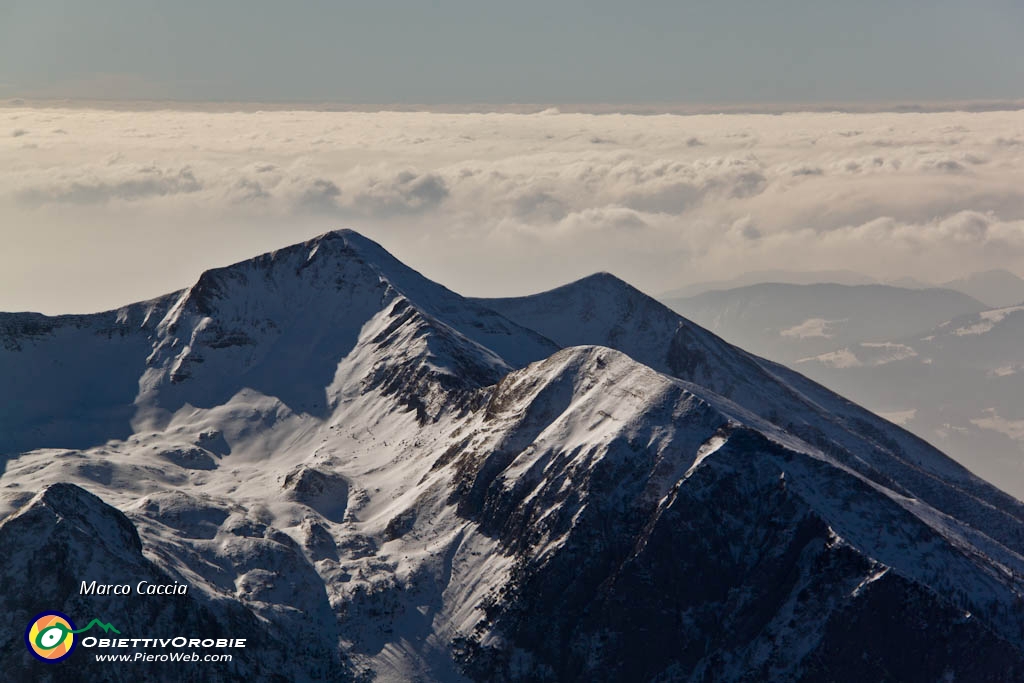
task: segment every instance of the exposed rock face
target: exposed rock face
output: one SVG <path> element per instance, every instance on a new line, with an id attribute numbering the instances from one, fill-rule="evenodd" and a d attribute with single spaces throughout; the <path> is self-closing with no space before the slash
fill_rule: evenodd
<path id="1" fill-rule="evenodd" d="M 369 239 L 344 231 L 206 274 L 190 290 L 128 309 L 107 339 L 112 314 L 6 324 L 0 356 L 0 384 L 26 396 L 0 417 L 0 451 L 8 456 L 0 481 L 0 606 L 11 618 L 0 629 L 0 667 L 24 679 L 180 680 L 164 665 L 113 667 L 76 651 L 74 666 L 37 664 L 20 643 L 25 623 L 44 608 L 114 622 L 125 635 L 243 637 L 250 643 L 233 661 L 195 668 L 194 680 L 267 680 L 708 681 L 1019 680 L 1023 677 L 1024 507 L 909 434 L 799 376 L 727 344 L 609 275 L 523 300 L 466 300 L 404 267 Z M 79 596 L 81 580 L 105 583 L 182 583 L 189 593 L 163 597 Z M 131 395 L 109 392 L 93 403 L 84 390 L 108 374 L 135 374 Z M 31 371 L 107 344 L 91 366 L 65 365 L 71 376 Z M 76 419 L 102 407 L 113 418 L 84 430 Z M 46 393 L 74 387 L 47 416 Z"/>
<path id="2" fill-rule="evenodd" d="M 143 597 L 135 593 L 138 584 L 171 585 L 184 581 L 146 558 L 135 526 L 125 515 L 75 484 L 52 484 L 43 490 L 20 510 L 0 523 L 0 575 L 4 584 L 0 596 L 0 609 L 8 617 L 0 628 L 0 655 L 7 680 L 70 681 L 95 680 L 194 680 L 227 681 L 250 680 L 267 670 L 279 672 L 278 680 L 339 680 L 351 675 L 339 658 L 328 655 L 315 661 L 295 661 L 290 649 L 302 645 L 277 626 L 263 623 L 237 603 L 211 600 L 201 592 Z M 92 636 L 133 638 L 170 637 L 247 639 L 246 649 L 223 650 L 235 656 L 233 662 L 205 667 L 172 668 L 166 663 L 139 661 L 129 665 L 97 662 L 92 654 L 129 651 L 78 648 L 68 666 L 39 663 L 27 652 L 22 639 L 23 630 L 36 614 L 53 608 L 71 615 L 80 629 L 95 617 L 114 626 L 121 634 L 96 632 Z M 81 583 L 97 583 L 130 586 L 130 595 L 81 595 Z"/>

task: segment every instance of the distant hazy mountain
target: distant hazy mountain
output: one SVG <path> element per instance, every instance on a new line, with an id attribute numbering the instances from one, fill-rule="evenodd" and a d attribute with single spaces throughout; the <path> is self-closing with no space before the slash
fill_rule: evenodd
<path id="1" fill-rule="evenodd" d="M 534 297 L 470 300 L 426 279 L 356 232 L 341 231 L 202 275 L 192 288 L 114 312 L 82 316 L 0 315 L 0 644 L 0 668 L 6 681 L 174 680 L 158 663 L 103 665 L 81 647 L 66 664 L 43 664 L 30 657 L 22 641 L 25 625 L 44 608 L 116 621 L 122 638 L 247 638 L 232 662 L 188 669 L 191 680 L 234 681 L 1012 681 L 1024 680 L 1024 506 L 923 441 L 800 375 L 737 348 L 610 275 L 600 274 Z M 78 595 L 85 578 L 113 584 L 178 581 L 191 588 L 170 600 Z"/>
<path id="2" fill-rule="evenodd" d="M 983 302 L 989 307 L 996 308 L 1011 306 L 1024 303 L 1024 280 L 1007 270 L 992 270 L 984 272 L 975 273 L 965 278 L 949 281 L 941 286 L 963 292 Z"/>
<path id="3" fill-rule="evenodd" d="M 901 277 L 891 280 L 887 280 L 878 284 L 884 284 L 896 287 L 900 287 L 910 289 L 928 289 L 936 286 L 912 277 Z M 949 288 L 955 289 L 953 286 Z"/>
<path id="4" fill-rule="evenodd" d="M 886 342 L 929 329 L 956 316 L 981 311 L 986 306 L 966 295 L 949 289 L 911 289 L 882 285 L 846 285 L 826 283 L 806 285 L 767 283 L 726 290 L 711 291 L 691 297 L 663 300 L 673 309 L 731 342 L 777 361 L 788 363 L 862 342 Z"/>
<path id="5" fill-rule="evenodd" d="M 935 285 L 910 277 L 881 281 L 850 270 L 797 271 L 777 270 L 752 271 L 729 280 L 714 281 L 694 283 L 662 293 L 658 298 L 663 301 L 673 301 L 694 296 L 711 291 L 736 289 L 753 285 L 777 283 L 782 284 L 816 284 L 827 283 L 849 285 L 881 284 L 908 289 L 930 289 L 939 288 L 950 289 L 964 293 L 991 308 L 1005 307 L 1024 303 L 1024 279 L 1006 270 L 997 269 L 973 274 L 966 277 Z"/>
<path id="6" fill-rule="evenodd" d="M 695 283 L 662 293 L 658 298 L 663 301 L 694 296 L 709 291 L 731 289 L 757 284 L 770 283 L 799 284 L 833 283 L 851 285 L 875 284 L 876 280 L 868 276 L 849 270 L 790 271 L 778 269 L 748 272 L 728 280 L 712 281 Z"/>
<path id="7" fill-rule="evenodd" d="M 797 362 L 794 367 L 904 426 L 948 452 L 976 472 L 1023 499 L 1024 495 L 1024 307 L 1009 307 L 959 317 L 920 334 L 880 344 L 853 344 Z"/>
<path id="8" fill-rule="evenodd" d="M 944 450 L 977 473 L 1024 499 L 1024 312 L 1018 307 L 988 310 L 967 295 L 947 289 L 908 289 L 877 285 L 850 287 L 831 284 L 801 285 L 765 284 L 668 301 L 676 310 L 744 348 L 785 364 L 901 425 Z"/>

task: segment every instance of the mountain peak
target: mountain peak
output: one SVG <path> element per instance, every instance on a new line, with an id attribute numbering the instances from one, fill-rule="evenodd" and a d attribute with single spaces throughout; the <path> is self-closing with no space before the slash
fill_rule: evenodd
<path id="1" fill-rule="evenodd" d="M 649 317 L 671 320 L 670 327 L 677 327 L 681 318 L 660 302 L 613 274 L 601 271 L 547 291 L 521 297 L 477 299 L 474 300 L 529 328 L 537 330 L 562 346 L 569 346 L 594 343 L 615 346 L 611 339 L 605 341 L 605 334 L 613 334 L 623 321 Z M 583 332 L 577 321 L 569 322 L 562 328 L 558 321 L 566 321 L 563 312 L 570 310 L 579 313 L 586 328 L 590 329 L 590 333 Z M 600 336 L 592 334 L 597 327 L 604 331 Z M 540 318 L 550 319 L 543 322 Z"/>
<path id="2" fill-rule="evenodd" d="M 594 283 L 600 283 L 624 285 L 628 287 L 633 287 L 625 281 L 608 271 L 598 271 L 582 278 L 566 286 L 570 286 L 575 284 Z"/>
<path id="3" fill-rule="evenodd" d="M 351 229 L 340 229 L 226 266 L 204 271 L 193 286 L 186 290 L 169 312 L 162 326 L 172 329 L 189 314 L 216 318 L 248 316 L 256 309 L 265 308 L 272 303 L 277 312 L 289 315 L 306 306 L 322 307 L 328 299 L 351 298 L 362 292 L 375 301 L 373 308 L 378 308 L 383 291 L 389 288 L 415 301 L 426 298 L 432 300 L 456 295 L 440 285 L 432 282 L 394 257 L 376 242 Z"/>
<path id="4" fill-rule="evenodd" d="M 122 548 L 137 552 L 141 551 L 142 545 L 136 529 L 124 514 L 106 503 L 97 496 L 78 486 L 70 483 L 58 482 L 47 486 L 33 497 L 20 511 L 4 522 L 5 526 L 10 520 L 33 518 L 36 524 L 44 524 L 38 519 L 52 519 L 69 521 L 75 533 L 84 538 L 102 539 L 102 543 L 113 548 Z"/>
<path id="5" fill-rule="evenodd" d="M 240 679 L 278 670 L 286 680 L 345 680 L 348 656 L 368 680 L 476 680 L 715 679 L 938 680 L 947 674 L 966 680 L 1019 680 L 1024 661 L 1015 645 L 1024 626 L 1018 605 L 1024 565 L 1024 506 L 975 478 L 931 447 L 797 374 L 733 347 L 609 273 L 598 273 L 550 292 L 520 299 L 470 300 L 430 281 L 357 232 L 340 230 L 203 275 L 192 289 L 178 295 L 160 325 L 122 334 L 89 318 L 0 352 L 0 375 L 12 400 L 0 412 L 0 504 L 15 512 L 0 520 L 0 609 L 27 619 L 40 604 L 86 607 L 74 590 L 85 577 L 189 583 L 195 609 L 181 618 L 184 602 L 108 603 L 126 634 L 234 633 L 252 640 L 251 652 L 224 675 Z M 13 638 L 0 639 L 0 670 L 28 659 Z M 904 670 L 908 650 L 933 667 L 914 677 Z"/>
<path id="6" fill-rule="evenodd" d="M 324 233 L 294 247 L 309 249 L 309 259 L 314 258 L 321 249 L 325 249 L 350 256 L 372 260 L 382 266 L 399 266 L 404 270 L 413 270 L 396 259 L 383 247 L 377 242 L 354 230 L 347 228 L 343 228 Z"/>
<path id="7" fill-rule="evenodd" d="M 352 230 L 339 230 L 223 268 L 208 271 L 175 303 L 158 327 L 159 341 L 146 362 L 150 369 L 141 393 L 177 407 L 224 402 L 244 386 L 281 399 L 290 409 L 317 414 L 326 409 L 324 388 L 330 385 L 338 366 L 364 339 L 370 321 L 386 319 L 401 327 L 416 317 L 417 340 L 432 339 L 434 343 L 414 344 L 419 353 L 436 346 L 457 357 L 474 358 L 474 376 L 491 376 L 480 367 L 518 367 L 552 354 L 558 345 L 485 307 L 468 300 L 406 266 L 377 243 Z M 433 358 L 443 366 L 453 365 L 452 359 Z"/>
<path id="8" fill-rule="evenodd" d="M 650 297 L 626 281 L 607 271 L 599 271 L 563 285 L 554 288 L 531 296 L 555 295 L 561 293 L 597 291 L 603 294 L 614 292 L 622 294 L 638 295 L 646 298 Z"/>
<path id="9" fill-rule="evenodd" d="M 339 229 L 229 265 L 204 271 L 189 293 L 202 297 L 215 292 L 218 284 L 246 270 L 274 271 L 279 269 L 292 270 L 297 276 L 310 264 L 331 259 L 335 267 L 346 261 L 366 265 L 378 275 L 401 280 L 416 278 L 426 281 L 421 275 L 396 259 L 378 243 L 351 229 Z"/>

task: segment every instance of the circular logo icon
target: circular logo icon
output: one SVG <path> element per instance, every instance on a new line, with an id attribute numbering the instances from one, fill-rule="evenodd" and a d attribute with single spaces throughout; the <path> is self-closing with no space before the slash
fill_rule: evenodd
<path id="1" fill-rule="evenodd" d="M 53 611 L 49 611 L 36 615 L 25 630 L 25 640 L 27 648 L 36 658 L 48 663 L 61 661 L 71 654 L 75 647 L 75 625 L 67 615 Z"/>

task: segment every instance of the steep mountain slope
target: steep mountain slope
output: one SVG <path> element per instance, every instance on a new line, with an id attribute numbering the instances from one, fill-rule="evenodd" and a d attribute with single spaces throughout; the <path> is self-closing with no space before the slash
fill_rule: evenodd
<path id="1" fill-rule="evenodd" d="M 80 448 L 129 435 L 136 429 L 158 424 L 184 405 L 207 407 L 220 404 L 245 387 L 277 397 L 294 411 L 323 414 L 325 408 L 323 373 L 329 373 L 354 345 L 361 329 L 375 314 L 393 304 L 406 291 L 416 292 L 415 314 L 427 321 L 444 320 L 443 326 L 501 354 L 487 361 L 507 372 L 506 362 L 518 366 L 556 351 L 557 345 L 426 279 L 391 256 L 378 245 L 351 231 L 341 231 L 202 275 L 193 288 L 108 313 L 50 318 L 36 314 L 0 314 L 0 373 L 10 397 L 0 408 L 0 456 L 43 446 Z"/>
<path id="2" fill-rule="evenodd" d="M 944 537 L 918 517 L 926 511 L 903 499 L 889 496 L 824 456 L 797 452 L 771 437 L 788 440 L 766 425 L 711 396 L 703 398 L 609 350 L 581 348 L 555 355 L 536 370 L 549 381 L 511 376 L 496 393 L 491 421 L 520 420 L 519 413 L 500 410 L 509 397 L 540 405 L 541 435 L 511 461 L 501 452 L 478 461 L 477 446 L 469 451 L 471 481 L 464 500 L 472 515 L 514 549 L 526 533 L 541 531 L 541 556 L 520 552 L 510 588 L 487 608 L 488 629 L 462 646 L 474 674 L 487 679 L 517 666 L 527 680 L 735 679 L 924 680 L 945 676 L 1012 676 L 1020 664 L 1012 646 L 995 640 L 956 603 L 940 598 L 925 586 L 937 587 L 955 575 L 986 601 L 1000 591 L 996 572 L 971 567 L 952 538 Z M 930 612 L 936 627 L 898 626 L 888 634 L 901 643 L 850 634 L 848 620 L 865 620 L 866 634 L 880 631 L 912 604 L 914 613 Z M 913 647 L 931 651 L 940 643 L 957 654 L 911 671 L 902 648 Z M 546 414 L 551 384 L 572 383 L 571 399 Z M 565 453 L 557 438 L 568 431 L 586 434 L 578 452 Z M 649 430 L 653 412 L 672 416 L 681 429 Z M 486 645 L 496 632 L 523 647 L 519 654 Z M 984 644 L 992 658 L 981 668 L 966 643 Z M 741 424 L 745 417 L 761 430 Z"/>
<path id="3" fill-rule="evenodd" d="M 209 680 L 536 680 L 1017 680 L 1024 674 L 1024 618 L 1016 607 L 1024 591 L 1024 508 L 912 436 L 801 377 L 731 346 L 620 281 L 603 275 L 525 300 L 469 301 L 423 278 L 359 235 L 344 231 L 206 274 L 191 289 L 133 308 L 105 354 L 32 384 L 32 368 L 59 367 L 66 354 L 95 345 L 116 314 L 89 315 L 63 327 L 38 317 L 43 332 L 9 331 L 0 350 L 1 392 L 25 391 L 33 409 L 7 413 L 6 466 L 0 478 L 0 602 L 14 617 L 0 639 L 0 667 L 36 675 L 39 667 L 17 642 L 22 624 L 43 609 L 123 615 L 126 633 L 251 638 L 253 643 L 229 663 L 206 663 L 187 672 L 153 667 L 153 678 Z M 91 406 L 86 393 L 60 401 L 48 417 L 45 393 L 131 369 L 136 390 L 103 397 L 116 416 L 109 433 L 60 430 Z M 78 594 L 78 580 L 134 583 L 144 576 L 186 583 L 189 596 L 174 603 Z M 136 680 L 140 670 L 89 664 L 111 680 Z M 46 583 L 46 591 L 32 592 L 26 575 Z M 50 431 L 28 428 L 49 419 Z"/>
<path id="4" fill-rule="evenodd" d="M 334 629 L 295 629 L 296 624 L 263 623 L 234 601 L 212 601 L 205 594 L 146 597 L 114 595 L 95 597 L 75 595 L 84 577 L 115 578 L 134 587 L 140 580 L 155 585 L 172 584 L 183 577 L 172 575 L 142 555 L 143 545 L 132 522 L 123 514 L 77 486 L 61 482 L 45 488 L 15 514 L 0 522 L 0 545 L 4 550 L 0 607 L 8 617 L 0 628 L 0 654 L 6 680 L 61 681 L 103 680 L 110 672 L 110 667 L 85 656 L 76 657 L 73 667 L 53 667 L 30 658 L 22 641 L 23 625 L 46 606 L 86 617 L 110 621 L 124 636 L 193 634 L 201 638 L 247 638 L 249 650 L 238 651 L 238 660 L 204 673 L 191 672 L 180 680 L 228 681 L 257 677 L 261 671 L 277 671 L 280 680 L 300 680 L 315 672 L 315 680 L 335 680 L 347 674 L 335 642 Z M 167 680 L 167 664 L 141 661 L 133 664 L 131 674 L 137 680 Z M 295 651 L 308 651 L 313 642 L 320 646 L 317 663 L 294 662 Z"/>
<path id="5" fill-rule="evenodd" d="M 155 300 L 96 315 L 74 315 L 50 317 L 32 313 L 0 314 L 0 375 L 3 379 L 4 400 L 0 404 L 0 471 L 6 455 L 46 445 L 78 446 L 99 443 L 109 438 L 125 438 L 133 432 L 130 422 L 135 412 L 133 403 L 138 391 L 138 382 L 146 367 L 146 358 L 151 351 L 151 335 L 178 293 Z"/>
<path id="6" fill-rule="evenodd" d="M 143 378 L 139 401 L 173 412 L 183 405 L 206 406 L 221 404 L 243 386 L 279 398 L 294 411 L 324 412 L 323 378 L 352 350 L 364 325 L 379 312 L 404 297 L 407 317 L 415 317 L 425 325 L 442 326 L 492 350 L 488 364 L 507 372 L 506 361 L 517 366 L 550 355 L 555 345 L 483 307 L 475 306 L 396 261 L 377 245 L 353 233 L 332 233 L 314 241 L 221 269 L 206 272 L 173 306 L 156 330 L 159 340 L 146 363 L 150 369 Z M 406 291 L 416 293 L 414 302 L 402 293 Z"/>
<path id="7" fill-rule="evenodd" d="M 942 676 L 1012 678 L 1019 667 L 1019 657 L 1007 642 L 998 642 L 954 600 L 940 598 L 943 582 L 970 586 L 977 600 L 996 605 L 1013 594 L 994 565 L 983 569 L 961 551 L 964 531 L 934 529 L 935 511 L 871 483 L 732 404 L 656 373 L 606 348 L 572 348 L 504 381 L 492 398 L 485 421 L 501 432 L 501 439 L 472 443 L 453 461 L 462 474 L 459 505 L 517 553 L 510 586 L 488 604 L 486 628 L 460 646 L 476 676 L 487 679 L 517 669 L 526 680 L 710 679 L 795 680 L 934 679 Z M 889 628 L 890 641 L 852 634 L 847 620 L 890 621 L 908 607 L 929 617 Z M 939 643 L 957 653 L 940 661 L 909 664 L 902 649 L 912 645 L 929 651 Z M 540 432 L 525 450 L 506 450 L 503 425 Z M 984 644 L 993 658 L 981 663 L 966 643 Z M 522 652 L 486 645 L 510 637 Z M 575 434 L 576 449 L 565 452 L 565 435 Z M 1002 636 L 1017 639 L 1015 619 Z"/>
<path id="8" fill-rule="evenodd" d="M 895 480 L 910 494 L 945 509 L 960 510 L 997 539 L 1003 535 L 998 520 L 972 509 L 966 499 L 981 497 L 998 509 L 1021 510 L 1021 503 L 991 488 L 921 440 L 783 366 L 758 358 L 726 343 L 616 277 L 604 273 L 546 292 L 522 298 L 481 300 L 508 317 L 547 336 L 562 345 L 599 344 L 618 349 L 651 368 L 711 389 L 811 444 L 842 459 L 843 464 L 886 486 Z M 952 490 L 937 485 L 937 479 L 956 485 Z"/>

